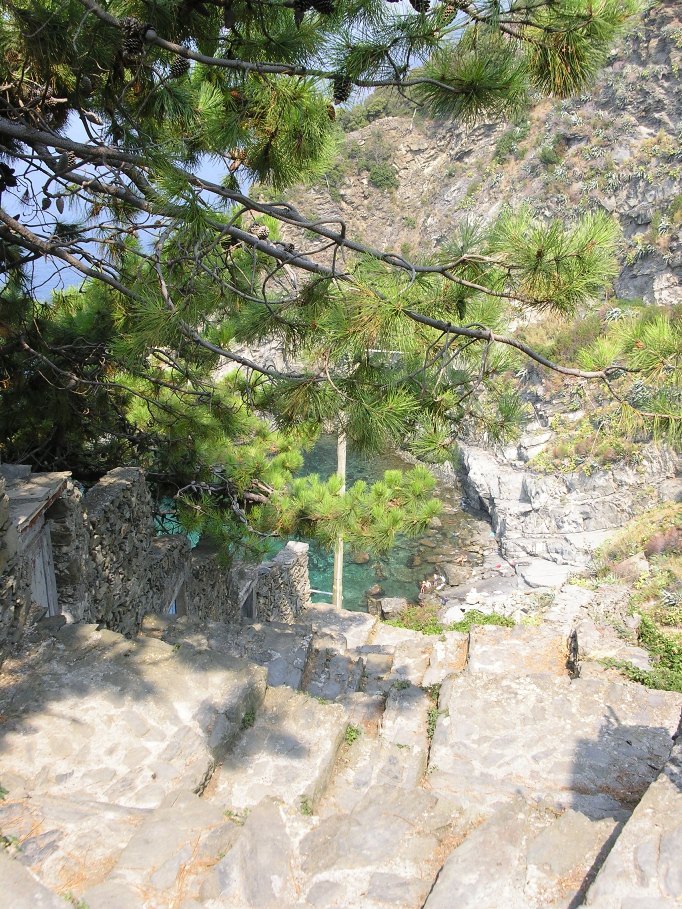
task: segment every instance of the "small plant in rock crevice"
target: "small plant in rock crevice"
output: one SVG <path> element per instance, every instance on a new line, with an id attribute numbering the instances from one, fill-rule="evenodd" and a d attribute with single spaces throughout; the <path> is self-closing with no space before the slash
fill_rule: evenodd
<path id="1" fill-rule="evenodd" d="M 359 726 L 351 724 L 348 724 L 345 731 L 344 736 L 344 740 L 347 745 L 351 745 L 360 737 L 361 731 Z"/>
<path id="2" fill-rule="evenodd" d="M 247 808 L 241 812 L 237 812 L 231 809 L 227 809 L 223 812 L 225 817 L 232 821 L 232 822 L 238 826 L 243 826 L 249 813 L 249 809 Z"/>
<path id="3" fill-rule="evenodd" d="M 310 798 L 306 796 L 303 796 L 300 801 L 299 806 L 300 813 L 305 816 L 311 816 L 313 813 L 313 808 L 312 803 Z"/>
<path id="4" fill-rule="evenodd" d="M 67 891 L 67 892 L 63 894 L 63 898 L 75 908 L 73 909 L 89 909 L 88 903 L 84 900 L 80 899 L 74 895 L 71 891 Z"/>
<path id="5" fill-rule="evenodd" d="M 252 709 L 245 712 L 242 718 L 241 725 L 241 729 L 245 730 L 253 726 L 255 722 L 256 716 L 255 710 Z"/>
<path id="6" fill-rule="evenodd" d="M 433 684 L 424 689 L 431 701 L 431 705 L 427 712 L 427 726 L 426 731 L 429 744 L 429 749 L 436 729 L 438 716 L 443 714 L 444 710 L 439 710 L 438 704 L 441 688 L 441 684 Z"/>

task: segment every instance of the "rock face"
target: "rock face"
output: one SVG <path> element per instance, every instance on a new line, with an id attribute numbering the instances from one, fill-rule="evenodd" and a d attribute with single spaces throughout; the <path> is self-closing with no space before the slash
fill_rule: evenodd
<path id="1" fill-rule="evenodd" d="M 589 562 L 592 551 L 611 533 L 637 513 L 649 507 L 670 493 L 678 468 L 678 459 L 673 452 L 652 446 L 643 453 L 642 463 L 636 467 L 620 466 L 586 475 L 578 472 L 559 476 L 547 476 L 533 472 L 520 461 L 516 451 L 495 453 L 460 442 L 465 496 L 474 506 L 483 508 L 489 515 L 502 552 L 515 563 L 517 572 L 532 586 L 559 586 L 566 578 L 572 567 L 583 567 Z M 569 566 L 562 571 L 557 566 Z"/>
<path id="2" fill-rule="evenodd" d="M 474 627 L 471 632 L 429 636 L 384 624 L 372 616 L 312 605 L 297 623 L 227 624 L 187 617 L 148 616 L 136 641 L 89 626 L 37 626 L 0 676 L 0 786 L 0 868 L 7 905 L 53 908 L 64 895 L 93 909 L 341 909 L 353 904 L 366 909 L 500 909 L 577 909 L 580 905 L 625 909 L 634 895 L 648 906 L 673 906 L 679 901 L 679 745 L 671 752 L 682 696 L 640 688 L 590 661 L 610 647 L 590 613 L 591 592 L 565 586 L 534 627 Z"/>
<path id="3" fill-rule="evenodd" d="M 599 209 L 615 214 L 626 238 L 616 290 L 620 298 L 642 298 L 661 306 L 682 301 L 682 254 L 677 201 L 682 191 L 677 133 L 682 123 L 682 87 L 678 76 L 682 60 L 680 8 L 674 0 L 654 3 L 605 67 L 593 91 L 558 104 L 541 101 L 521 126 L 487 123 L 467 131 L 454 124 L 430 122 L 415 116 L 382 118 L 347 135 L 343 163 L 319 187 L 299 191 L 296 207 L 316 219 L 345 220 L 349 234 L 372 237 L 374 246 L 404 254 L 440 248 L 458 224 L 472 216 L 491 222 L 505 205 L 529 202 L 546 218 L 565 217 L 568 211 Z M 374 188 L 359 164 L 367 147 L 386 153 L 399 185 L 394 192 Z"/>

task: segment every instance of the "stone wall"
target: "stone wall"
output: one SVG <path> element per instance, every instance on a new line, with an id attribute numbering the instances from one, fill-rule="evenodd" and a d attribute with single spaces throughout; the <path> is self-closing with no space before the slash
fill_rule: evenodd
<path id="1" fill-rule="evenodd" d="M 143 472 L 133 468 L 117 468 L 106 475 L 84 495 L 76 484 L 68 480 L 61 495 L 44 512 L 52 544 L 59 610 L 71 622 L 83 621 L 98 623 L 124 634 L 135 635 L 146 613 L 167 613 L 172 602 L 176 613 L 238 624 L 243 618 L 292 622 L 310 601 L 307 543 L 289 543 L 275 558 L 260 565 L 237 564 L 228 570 L 208 542 L 191 549 L 184 535 L 158 536 L 155 531 L 152 499 Z M 5 480 L 0 476 L 0 663 L 5 646 L 18 638 L 32 606 L 29 563 L 21 558 L 18 534 L 10 519 L 10 501 L 5 492 Z"/>
<path id="2" fill-rule="evenodd" d="M 83 616 L 85 621 L 102 623 L 110 629 L 125 633 L 135 633 L 148 607 L 150 584 L 150 551 L 154 534 L 152 500 L 143 473 L 135 468 L 117 468 L 106 475 L 86 494 L 84 503 L 90 531 L 89 556 L 94 569 L 94 575 L 86 609 Z"/>
<path id="3" fill-rule="evenodd" d="M 31 601 L 31 590 L 27 564 L 19 558 L 18 535 L 10 520 L 10 503 L 5 491 L 5 478 L 0 476 L 0 665 L 5 655 L 7 647 L 17 639 L 20 634 L 29 612 Z"/>
<path id="4" fill-rule="evenodd" d="M 186 537 L 179 535 L 163 535 L 153 537 L 148 555 L 149 581 L 146 599 L 146 612 L 165 613 L 172 602 L 179 599 L 186 583 L 187 567 L 190 557 L 190 544 Z M 178 608 L 178 612 L 184 612 L 184 599 L 181 599 L 183 609 Z"/>
<path id="5" fill-rule="evenodd" d="M 240 601 L 231 581 L 231 574 L 222 564 L 211 544 L 200 543 L 191 553 L 184 593 L 184 607 L 188 615 L 196 616 L 203 620 L 217 620 L 227 622 L 239 622 L 241 617 L 240 610 Z"/>
<path id="6" fill-rule="evenodd" d="M 46 518 L 49 523 L 60 609 L 70 622 L 82 620 L 88 609 L 95 579 L 94 566 L 90 558 L 90 528 L 84 506 L 82 490 L 70 480 L 63 494 L 47 511 Z"/>
<path id="7" fill-rule="evenodd" d="M 256 589 L 256 613 L 259 620 L 277 621 L 291 623 L 295 621 L 298 614 L 311 603 L 308 567 L 308 544 L 290 541 L 284 549 L 271 561 L 262 563 L 259 567 Z"/>

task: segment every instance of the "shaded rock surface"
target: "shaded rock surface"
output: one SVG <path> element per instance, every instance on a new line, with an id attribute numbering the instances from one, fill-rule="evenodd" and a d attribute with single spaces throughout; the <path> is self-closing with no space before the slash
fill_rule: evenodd
<path id="1" fill-rule="evenodd" d="M 298 624 L 264 623 L 240 626 L 151 617 L 137 642 L 87 626 L 67 626 L 42 633 L 7 668 L 0 691 L 0 782 L 7 794 L 0 802 L 0 857 L 14 905 L 53 909 L 56 893 L 83 900 L 92 909 L 332 909 L 356 905 L 368 909 L 447 909 L 451 907 L 576 909 L 580 904 L 626 908 L 627 883 L 634 874 L 646 899 L 676 900 L 679 774 L 679 746 L 669 761 L 682 698 L 591 672 L 592 655 L 610 646 L 591 610 L 592 593 L 569 585 L 537 607 L 537 626 L 484 627 L 429 636 L 379 622 L 378 617 L 314 606 L 304 611 Z"/>

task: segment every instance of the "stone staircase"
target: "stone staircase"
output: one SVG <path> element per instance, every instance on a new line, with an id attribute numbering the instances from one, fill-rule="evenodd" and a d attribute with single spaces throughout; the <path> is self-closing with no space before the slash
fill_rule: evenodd
<path id="1" fill-rule="evenodd" d="M 231 625 L 149 616 L 134 642 L 91 626 L 65 626 L 40 633 L 23 655 L 5 664 L 0 683 L 0 784 L 7 793 L 0 803 L 0 873 L 7 906 L 16 909 L 65 906 L 62 896 L 87 909 L 339 909 L 353 904 L 362 909 L 571 909 L 583 906 L 624 909 L 680 906 L 682 899 L 682 743 L 671 753 L 682 697 L 629 683 L 588 657 L 607 648 L 597 628 L 557 603 L 537 627 L 485 626 L 431 637 L 383 624 L 371 616 L 312 605 L 297 624 Z"/>

